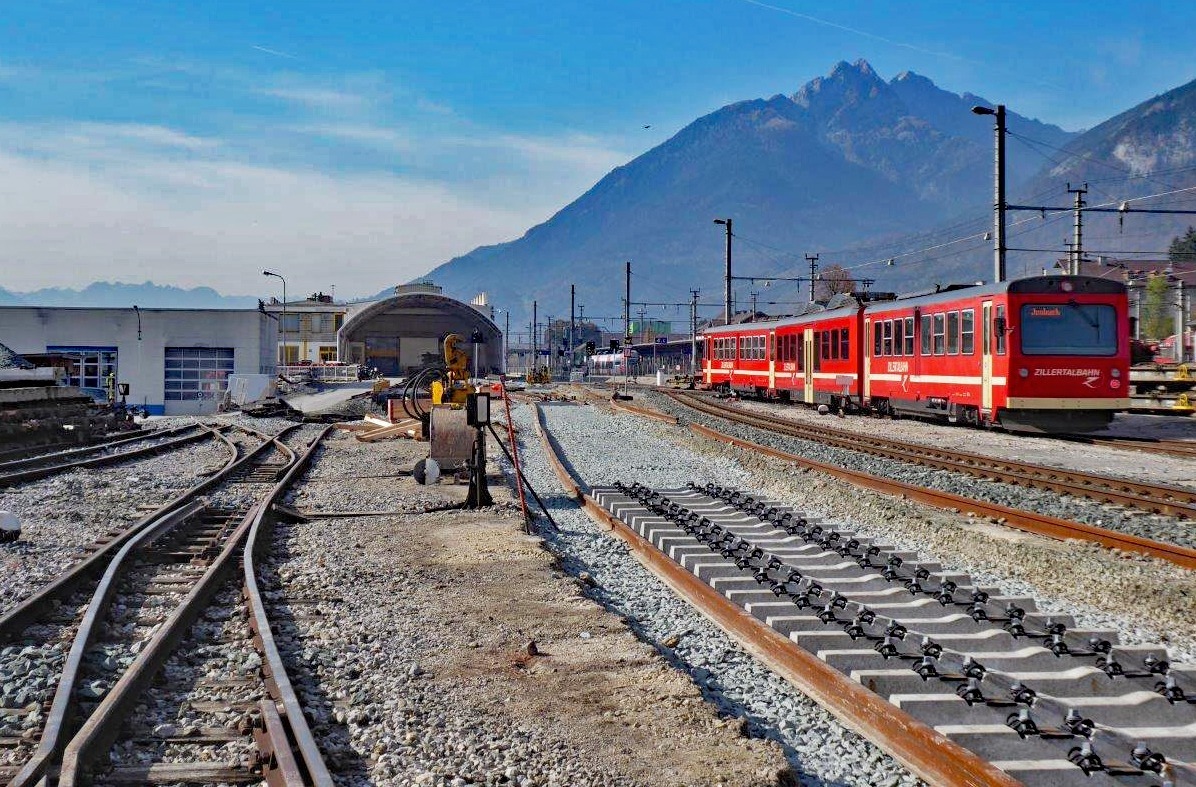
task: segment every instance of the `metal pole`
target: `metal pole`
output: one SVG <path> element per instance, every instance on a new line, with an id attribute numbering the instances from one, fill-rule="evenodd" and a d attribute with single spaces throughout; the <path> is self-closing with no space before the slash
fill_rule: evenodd
<path id="1" fill-rule="evenodd" d="M 534 299 L 533 304 L 533 317 L 531 330 L 532 338 L 532 350 L 531 369 L 534 374 L 538 360 L 538 328 L 537 324 L 538 318 L 538 303 Z"/>
<path id="2" fill-rule="evenodd" d="M 815 303 L 815 276 L 817 269 L 817 264 L 820 255 L 816 254 L 812 255 L 806 254 L 805 258 L 810 264 L 810 288 L 809 303 Z"/>
<path id="3" fill-rule="evenodd" d="M 697 322 L 697 303 L 700 290 L 695 289 L 690 291 L 692 296 L 691 305 L 691 354 L 690 373 L 691 377 L 696 377 L 697 367 L 696 351 L 697 349 L 697 338 L 696 334 Z"/>
<path id="4" fill-rule="evenodd" d="M 568 346 L 567 350 L 568 366 L 570 370 L 573 368 L 574 360 L 573 354 L 575 345 L 575 325 L 576 321 L 575 310 L 575 285 L 571 284 L 570 291 L 570 325 L 568 339 Z"/>
<path id="5" fill-rule="evenodd" d="M 1184 363 L 1184 348 L 1183 344 L 1185 323 L 1184 314 L 1184 287 L 1182 279 L 1177 279 L 1176 285 L 1177 310 L 1175 323 L 1176 329 L 1175 334 L 1176 350 L 1175 357 L 1177 363 Z"/>
<path id="6" fill-rule="evenodd" d="M 1079 275 L 1081 271 L 1081 262 L 1083 257 L 1082 246 L 1082 209 L 1085 204 L 1083 197 L 1087 191 L 1086 183 L 1083 187 L 1072 189 L 1068 183 L 1068 192 L 1075 195 L 1073 215 L 1074 215 L 1073 230 L 1073 241 L 1071 245 L 1071 251 L 1069 269 L 1070 275 Z"/>
<path id="7" fill-rule="evenodd" d="M 732 317 L 733 310 L 732 297 L 732 254 L 733 220 L 729 218 L 725 220 L 726 234 L 725 275 L 725 305 L 726 324 L 730 324 Z"/>
<path id="8" fill-rule="evenodd" d="M 631 344 L 630 316 L 631 271 L 631 261 L 625 262 L 625 287 L 624 310 L 624 346 Z"/>
<path id="9" fill-rule="evenodd" d="M 505 313 L 505 325 L 503 339 L 503 363 L 502 367 L 504 375 L 508 373 L 509 353 L 509 338 L 510 316 L 510 311 L 508 308 Z"/>
<path id="10" fill-rule="evenodd" d="M 995 281 L 1000 282 L 1006 279 L 1005 214 L 1006 210 L 1005 171 L 1006 107 L 1002 104 L 998 104 L 995 109 L 995 200 L 994 223 L 994 269 Z"/>

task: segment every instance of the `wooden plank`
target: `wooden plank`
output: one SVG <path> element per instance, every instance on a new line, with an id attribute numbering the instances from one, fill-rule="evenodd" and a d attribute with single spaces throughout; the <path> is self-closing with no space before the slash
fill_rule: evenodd
<path id="1" fill-rule="evenodd" d="M 261 774 L 254 773 L 234 762 L 215 763 L 211 762 L 181 763 L 172 762 L 141 765 L 117 766 L 107 773 L 99 775 L 101 781 L 120 784 L 163 784 L 178 783 L 199 784 L 222 783 L 251 784 L 261 782 Z"/>

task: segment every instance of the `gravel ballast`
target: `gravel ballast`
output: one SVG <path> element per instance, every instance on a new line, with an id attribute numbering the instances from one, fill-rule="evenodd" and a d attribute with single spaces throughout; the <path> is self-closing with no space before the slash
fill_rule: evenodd
<path id="1" fill-rule="evenodd" d="M 981 479 L 976 477 L 887 459 L 739 424 L 702 413 L 674 402 L 661 394 L 644 391 L 641 397 L 653 407 L 681 419 L 683 424 L 697 423 L 736 437 L 817 461 L 979 500 L 1106 528 L 1150 539 L 1196 548 L 1196 532 L 1189 521 L 1106 504 L 1054 492 Z"/>
<path id="2" fill-rule="evenodd" d="M 10 608 L 83 555 L 82 550 L 108 531 L 122 529 L 146 515 L 150 506 L 161 505 L 224 465 L 230 454 L 224 443 L 211 440 L 188 444 L 159 455 L 127 461 L 114 466 L 79 469 L 5 489 L 0 495 L 0 509 L 15 512 L 22 522 L 21 540 L 0 546 L 4 562 L 4 576 L 0 580 L 0 613 Z"/>
<path id="3" fill-rule="evenodd" d="M 597 595 L 607 605 L 628 619 L 638 632 L 688 672 L 707 698 L 729 717 L 744 719 L 751 734 L 780 742 L 805 784 L 899 785 L 918 781 L 880 749 L 842 726 L 830 714 L 745 653 L 738 644 L 685 603 L 635 559 L 622 541 L 600 529 L 576 504 L 559 494 L 559 483 L 547 463 L 534 432 L 534 411 L 521 406 L 514 415 L 522 437 L 522 468 L 537 490 L 555 492 L 545 498 L 562 530 L 546 537 L 571 571 L 586 571 L 601 590 Z M 655 427 L 638 418 L 611 416 L 590 406 L 548 405 L 543 408 L 549 430 L 564 452 L 566 460 L 589 486 L 635 481 L 653 487 L 677 487 L 696 479 L 748 488 L 750 475 L 735 460 L 713 460 L 660 438 Z"/>
<path id="4" fill-rule="evenodd" d="M 819 515 L 846 522 L 865 536 L 879 538 L 919 554 L 920 559 L 942 562 L 944 568 L 969 573 L 979 582 L 999 586 L 1012 593 L 1032 596 L 1043 611 L 1071 614 L 1082 627 L 1117 629 L 1126 644 L 1164 644 L 1175 662 L 1191 663 L 1196 660 L 1196 576 L 1193 572 L 1153 558 L 1105 549 L 1089 542 L 1060 542 L 1027 534 L 977 518 L 932 508 L 907 500 L 862 489 L 812 471 L 801 470 L 776 459 L 699 437 L 683 428 L 668 427 L 631 415 L 618 415 L 652 429 L 683 447 L 720 461 L 732 458 L 751 473 L 753 489 Z"/>

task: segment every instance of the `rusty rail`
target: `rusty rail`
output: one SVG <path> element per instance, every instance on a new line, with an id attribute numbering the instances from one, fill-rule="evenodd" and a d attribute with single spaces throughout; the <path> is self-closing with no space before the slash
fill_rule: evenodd
<path id="1" fill-rule="evenodd" d="M 252 453 L 240 458 L 235 445 L 221 432 L 209 429 L 209 435 L 225 443 L 230 452 L 230 457 L 222 468 L 210 477 L 173 498 L 153 512 L 142 518 L 99 549 L 61 574 L 51 582 L 0 617 L 0 643 L 10 641 L 25 628 L 35 622 L 55 599 L 63 599 L 75 591 L 81 583 L 103 570 L 109 560 L 128 540 L 158 519 L 168 514 L 219 483 L 257 455 Z"/>
<path id="2" fill-rule="evenodd" d="M 37 784 L 62 756 L 59 785 L 75 784 L 81 777 L 80 766 L 106 750 L 118 733 L 120 716 L 127 713 L 199 613 L 216 588 L 235 551 L 238 533 L 247 531 L 245 524 L 231 536 L 221 554 L 121 677 L 72 740 L 66 741 L 67 725 L 74 707 L 73 699 L 86 650 L 98 632 L 112 595 L 117 577 L 124 568 L 128 555 L 136 548 L 178 525 L 201 507 L 195 498 L 228 478 L 263 454 L 277 447 L 294 458 L 294 453 L 281 442 L 283 435 L 299 427 L 294 426 L 265 441 L 241 458 L 231 461 L 217 474 L 175 499 L 138 532 L 128 532 L 109 564 L 80 625 L 65 664 L 37 750 L 10 783 L 10 787 L 25 787 Z M 83 580 L 76 571 L 65 577 L 75 587 Z M 65 583 L 55 583 L 61 589 Z"/>
<path id="3" fill-rule="evenodd" d="M 0 475 L 0 488 L 46 477 L 68 470 L 109 465 L 158 453 L 209 437 L 208 432 L 201 429 L 194 433 L 152 445 L 111 454 L 12 471 Z M 110 446 L 92 446 L 81 450 L 96 451 Z M 21 464 L 37 464 L 37 459 L 21 460 Z M 42 461 L 50 459 L 46 456 Z"/>
<path id="4" fill-rule="evenodd" d="M 264 676 L 272 697 L 282 705 L 282 722 L 274 726 L 271 714 L 264 717 L 267 724 L 265 738 L 270 741 L 269 751 L 264 751 L 267 782 L 273 784 L 309 784 L 318 787 L 332 787 L 333 781 L 305 718 L 302 706 L 291 685 L 282 656 L 278 649 L 266 610 L 258 588 L 254 559 L 256 552 L 265 549 L 266 538 L 260 534 L 272 527 L 273 521 L 267 517 L 273 503 L 306 467 L 320 442 L 333 427 L 329 425 L 314 439 L 300 458 L 287 472 L 254 516 L 243 556 L 245 595 L 250 607 L 250 624 L 255 633 L 255 641 L 263 655 Z M 297 764 L 291 751 L 297 751 L 305 772 L 303 782 L 293 782 L 288 777 L 289 770 Z M 280 740 L 272 730 L 286 733 L 286 740 Z"/>
<path id="5" fill-rule="evenodd" d="M 1146 511 L 1196 520 L 1196 489 L 1167 485 L 1146 483 L 1096 474 L 1073 471 L 959 451 L 941 449 L 930 445 L 893 440 L 855 432 L 801 425 L 790 421 L 761 414 L 747 413 L 701 400 L 697 397 L 666 392 L 666 396 L 683 405 L 712 416 L 794 437 L 823 443 L 849 450 L 881 457 L 970 475 L 974 477 L 1069 494 Z"/>
<path id="6" fill-rule="evenodd" d="M 631 554 L 689 604 L 743 646 L 749 652 L 826 709 L 849 728 L 876 744 L 916 775 L 930 783 L 947 787 L 1017 787 L 1020 782 L 970 751 L 953 742 L 828 665 L 738 607 L 667 556 L 592 499 L 566 469 L 548 439 L 546 430 L 540 430 L 544 451 L 567 492 L 577 496 L 589 516 L 629 545 Z M 541 416 L 537 405 L 537 423 Z"/>
<path id="7" fill-rule="evenodd" d="M 956 509 L 994 518 L 1004 518 L 1008 526 L 1061 540 L 1076 539 L 1095 542 L 1107 547 L 1140 553 L 1163 559 L 1186 568 L 1196 568 L 1196 550 L 1177 545 L 1154 541 L 1111 530 L 955 495 L 808 459 L 803 457 L 729 435 L 699 424 L 690 424 L 689 428 L 697 434 L 751 451 L 767 455 L 840 478 L 856 485 L 892 495 L 899 495 L 943 509 Z"/>

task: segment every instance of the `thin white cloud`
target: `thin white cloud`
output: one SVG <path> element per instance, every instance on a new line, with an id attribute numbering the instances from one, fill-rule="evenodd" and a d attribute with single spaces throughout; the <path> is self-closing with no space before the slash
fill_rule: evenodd
<path id="1" fill-rule="evenodd" d="M 45 140 L 35 155 L 22 155 L 6 144 L 0 147 L 0 233 L 0 264 L 5 272 L 3 287 L 19 291 L 48 286 L 80 286 L 97 279 L 146 280 L 185 286 L 209 285 L 229 294 L 261 291 L 259 271 L 263 265 L 279 266 L 296 289 L 321 289 L 335 283 L 341 292 L 366 294 L 417 276 L 448 259 L 480 245 L 518 237 L 529 226 L 543 219 L 546 208 L 512 201 L 510 193 L 375 172 L 351 174 L 266 166 L 230 158 L 221 144 L 197 154 L 182 147 L 150 147 L 118 126 L 103 133 L 91 126 L 91 146 L 76 146 L 77 127 L 47 138 L 42 127 L 0 126 L 0 139 L 6 143 L 25 133 Z"/>
<path id="2" fill-rule="evenodd" d="M 410 135 L 389 127 L 367 124 L 325 123 L 323 124 L 302 124 L 289 127 L 292 131 L 300 134 L 343 141 L 390 152 L 411 152 L 417 148 Z"/>
<path id="3" fill-rule="evenodd" d="M 308 108 L 324 110 L 353 110 L 362 109 L 373 103 L 372 99 L 360 93 L 352 91 L 308 86 L 298 86 L 294 87 L 274 87 L 258 89 L 257 93 L 301 105 Z"/>

